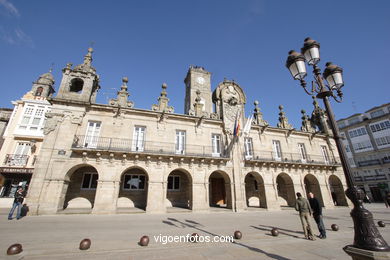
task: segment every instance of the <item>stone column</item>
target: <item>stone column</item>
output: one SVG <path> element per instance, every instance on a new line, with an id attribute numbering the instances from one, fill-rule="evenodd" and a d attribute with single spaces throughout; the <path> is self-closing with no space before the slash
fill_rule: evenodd
<path id="1" fill-rule="evenodd" d="M 148 213 L 165 213 L 166 211 L 165 198 L 166 200 L 166 193 L 164 187 L 164 182 L 159 181 L 149 181 L 148 186 L 147 204 L 146 211 Z"/>
<path id="2" fill-rule="evenodd" d="M 94 214 L 112 214 L 116 212 L 117 192 L 116 194 L 117 187 L 120 183 L 116 181 L 110 181 L 98 180 L 98 183 L 95 196 L 94 206 L 92 212 Z"/>
<path id="3" fill-rule="evenodd" d="M 271 210 L 269 211 L 276 210 L 281 210 L 280 205 L 280 204 L 277 198 L 278 196 L 274 186 L 272 183 L 265 183 L 264 186 L 266 197 L 267 210 Z"/>
<path id="4" fill-rule="evenodd" d="M 320 187 L 320 188 L 323 201 L 325 209 L 333 209 L 334 207 L 333 199 L 332 198 L 329 190 L 326 184 L 319 183 Z"/>
<path id="5" fill-rule="evenodd" d="M 232 160 L 233 160 L 232 180 L 231 180 L 233 184 L 232 187 L 232 199 L 236 201 L 234 202 L 233 200 L 233 205 L 235 205 L 235 210 L 233 206 L 233 210 L 238 211 L 236 212 L 244 211 L 246 207 L 245 204 L 245 196 L 243 197 L 242 189 L 241 184 L 241 177 L 242 173 L 241 160 L 242 156 L 240 152 L 240 146 L 241 144 L 238 140 L 233 146 Z M 233 138 L 232 142 L 235 142 Z"/>
<path id="6" fill-rule="evenodd" d="M 193 183 L 192 192 L 193 196 L 192 197 L 192 211 L 195 212 L 203 212 L 208 211 L 209 208 L 207 196 L 207 192 L 206 183 Z"/>
<path id="7" fill-rule="evenodd" d="M 45 180 L 43 183 L 40 199 L 38 207 L 35 208 L 35 214 L 56 214 L 58 210 L 63 208 L 63 200 L 61 196 L 64 192 L 64 188 L 66 193 L 67 186 L 63 180 Z M 62 204 L 60 203 L 62 200 Z"/>

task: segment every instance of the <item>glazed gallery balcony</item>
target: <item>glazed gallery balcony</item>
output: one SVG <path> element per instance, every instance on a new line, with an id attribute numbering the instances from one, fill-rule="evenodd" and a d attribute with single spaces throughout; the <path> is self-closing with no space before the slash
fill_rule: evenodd
<path id="1" fill-rule="evenodd" d="M 322 155 L 310 155 L 308 154 L 303 156 L 297 153 L 279 153 L 263 151 L 249 151 L 251 152 L 244 151 L 244 157 L 247 162 L 253 161 L 256 162 L 276 162 L 294 164 L 318 165 L 339 166 L 341 165 L 339 157 L 332 157 L 328 156 L 326 157 Z"/>
<path id="2" fill-rule="evenodd" d="M 135 153 L 178 156 L 183 157 L 207 157 L 228 158 L 229 156 L 223 147 L 217 147 L 197 145 L 191 145 L 183 143 L 178 144 L 174 143 L 170 143 L 153 141 L 143 141 L 139 140 L 115 138 L 101 137 L 93 137 L 81 135 L 75 135 L 72 147 L 73 150 L 90 151 L 122 152 L 125 153 Z"/>

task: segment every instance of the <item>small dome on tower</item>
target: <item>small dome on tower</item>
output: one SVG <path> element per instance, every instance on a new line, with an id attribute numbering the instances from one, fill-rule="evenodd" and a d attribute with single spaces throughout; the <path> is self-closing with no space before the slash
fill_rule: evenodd
<path id="1" fill-rule="evenodd" d="M 39 78 L 36 83 L 40 84 L 49 85 L 51 86 L 54 85 L 55 81 L 54 80 L 54 76 L 52 75 L 51 70 L 49 72 L 42 74 Z"/>

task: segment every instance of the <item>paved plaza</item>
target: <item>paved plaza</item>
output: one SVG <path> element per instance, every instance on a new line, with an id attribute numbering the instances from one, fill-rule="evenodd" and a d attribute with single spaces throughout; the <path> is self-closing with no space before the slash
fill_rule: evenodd
<path id="1" fill-rule="evenodd" d="M 327 230 L 328 239 L 312 241 L 303 239 L 303 233 L 298 215 L 295 210 L 290 209 L 274 212 L 252 210 L 240 213 L 218 211 L 209 213 L 184 213 L 152 214 L 78 215 L 28 216 L 20 220 L 7 220 L 7 215 L 0 215 L 0 228 L 1 232 L 0 241 L 0 259 L 151 259 L 221 259 L 225 260 L 236 259 L 351 259 L 342 250 L 343 246 L 352 243 L 353 237 L 353 227 L 352 220 L 349 215 L 350 209 L 346 208 L 339 208 L 331 210 L 324 210 L 324 220 Z M 243 238 L 232 243 L 170 243 L 164 244 L 155 241 L 154 236 L 181 235 L 191 234 L 195 232 L 202 236 L 232 236 L 235 230 L 241 230 Z M 386 241 L 390 241 L 390 209 L 386 209 L 384 204 L 370 204 L 366 206 L 374 215 L 375 224 L 378 220 L 383 220 L 388 226 L 379 229 Z M 19 256 L 7 256 L 6 251 L 9 245 L 14 243 L 22 243 L 24 251 Z M 84 238 L 90 238 L 92 242 L 91 248 L 85 252 L 78 249 L 80 241 Z M 148 247 L 142 247 L 138 245 L 139 238 L 143 235 L 148 235 L 151 239 Z M 272 237 L 269 230 L 273 227 L 278 227 L 280 232 L 278 237 Z M 329 226 L 334 223 L 340 226 L 339 232 L 332 231 Z M 314 221 L 311 222 L 317 235 L 319 233 Z"/>

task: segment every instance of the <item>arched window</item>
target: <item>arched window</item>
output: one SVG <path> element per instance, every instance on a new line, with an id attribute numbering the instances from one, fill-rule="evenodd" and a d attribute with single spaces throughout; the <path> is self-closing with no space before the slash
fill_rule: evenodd
<path id="1" fill-rule="evenodd" d="M 83 81 L 83 80 L 79 78 L 75 78 L 71 80 L 70 88 L 70 92 L 74 92 L 79 93 L 82 91 L 84 82 Z"/>
<path id="2" fill-rule="evenodd" d="M 42 87 L 39 87 L 36 89 L 35 96 L 42 96 L 43 88 Z"/>

